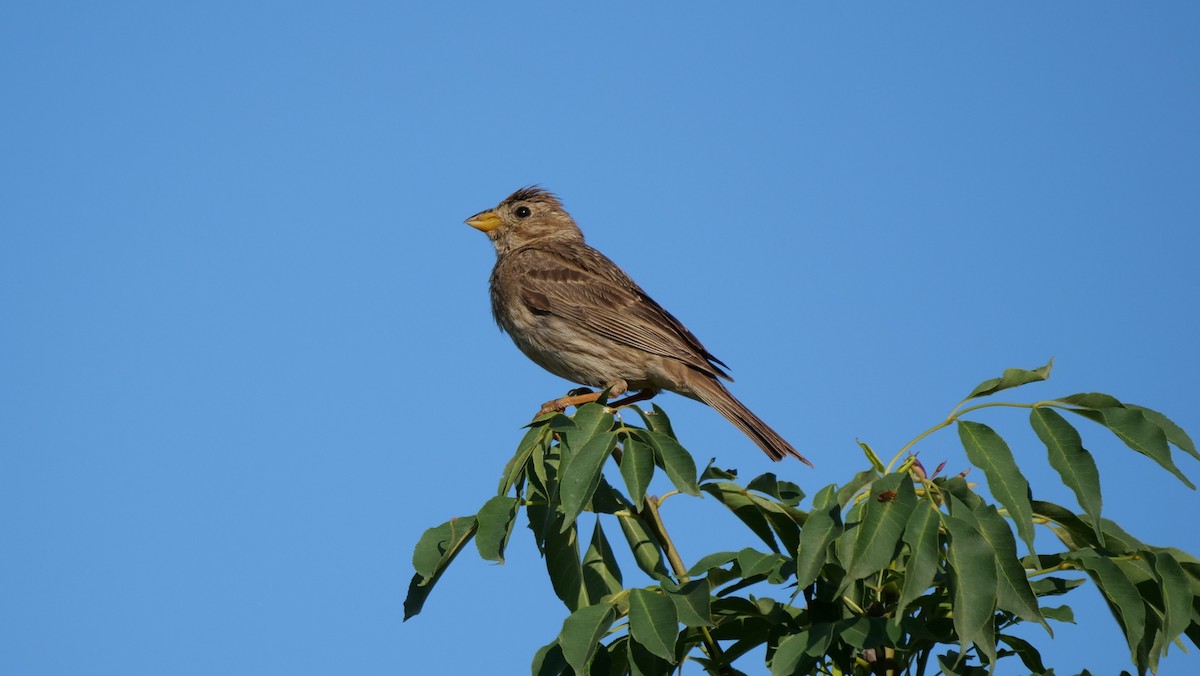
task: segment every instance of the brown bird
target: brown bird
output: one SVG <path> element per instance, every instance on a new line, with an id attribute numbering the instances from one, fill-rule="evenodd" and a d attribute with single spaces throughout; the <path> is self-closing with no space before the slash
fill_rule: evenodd
<path id="1" fill-rule="evenodd" d="M 705 349 L 695 336 L 647 294 L 611 260 L 585 243 L 581 230 L 554 195 L 535 186 L 515 191 L 497 206 L 468 218 L 465 223 L 486 233 L 497 251 L 497 260 L 489 281 L 494 320 L 529 358 L 547 370 L 570 381 L 607 390 L 613 398 L 632 390 L 639 392 L 613 405 L 648 399 L 664 389 L 700 401 L 717 410 L 752 439 L 774 461 L 790 455 L 812 466 L 803 456 L 730 393 L 719 379 L 732 380 L 723 369 L 726 365 Z M 596 400 L 602 392 L 558 398 L 543 405 L 543 413 Z"/>

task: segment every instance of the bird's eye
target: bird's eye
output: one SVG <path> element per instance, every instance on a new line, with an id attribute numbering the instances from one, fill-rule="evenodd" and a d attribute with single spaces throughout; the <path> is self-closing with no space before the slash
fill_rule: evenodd
<path id="1" fill-rule="evenodd" d="M 519 218 L 528 218 L 531 214 L 531 210 L 526 206 L 520 206 L 514 211 L 515 215 Z"/>

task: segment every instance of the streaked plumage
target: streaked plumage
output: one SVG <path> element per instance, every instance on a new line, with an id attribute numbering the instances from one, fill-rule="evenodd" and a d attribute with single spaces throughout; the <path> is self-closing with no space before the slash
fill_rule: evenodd
<path id="1" fill-rule="evenodd" d="M 628 391 L 669 390 L 712 406 L 757 443 L 774 461 L 790 455 L 809 463 L 788 443 L 731 395 L 719 379 L 731 380 L 718 360 L 674 317 L 649 296 L 612 261 L 585 243 L 582 233 L 554 195 L 537 187 L 519 189 L 494 208 L 472 216 L 467 223 L 489 234 L 498 255 L 490 280 L 492 308 L 497 323 L 527 356 L 547 370 L 571 381 L 601 389 L 610 387 L 612 397 Z"/>

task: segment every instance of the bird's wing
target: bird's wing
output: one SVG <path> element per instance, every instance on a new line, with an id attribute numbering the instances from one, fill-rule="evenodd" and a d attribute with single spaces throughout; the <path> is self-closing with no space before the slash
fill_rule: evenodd
<path id="1" fill-rule="evenodd" d="M 511 253 L 522 278 L 520 298 L 533 312 L 554 315 L 576 322 L 589 330 L 630 347 L 676 360 L 715 377 L 730 378 L 720 367 L 725 365 L 708 351 L 678 320 L 651 298 L 617 266 L 599 252 L 585 245 L 547 249 L 530 247 Z"/>

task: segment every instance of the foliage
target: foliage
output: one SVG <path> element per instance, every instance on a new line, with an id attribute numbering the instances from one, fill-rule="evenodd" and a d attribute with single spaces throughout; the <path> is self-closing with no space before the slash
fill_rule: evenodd
<path id="1" fill-rule="evenodd" d="M 1185 638 L 1200 647 L 1200 561 L 1180 550 L 1146 545 L 1101 515 L 1100 481 L 1095 463 L 1068 415 L 1094 421 L 1192 487 L 1173 460 L 1172 446 L 1200 460 L 1191 438 L 1161 413 L 1102 394 L 1086 393 L 1032 403 L 979 402 L 982 398 L 1049 377 L 1051 363 L 1034 370 L 1011 369 L 979 385 L 942 421 L 903 447 L 886 467 L 868 444 L 859 443 L 871 466 L 845 483 L 822 487 L 804 510 L 802 489 L 769 473 L 740 484 L 734 471 L 708 466 L 698 475 L 693 457 L 679 445 L 666 414 L 656 405 L 650 413 L 635 409 L 643 425 L 632 424 L 601 404 L 584 405 L 572 416 L 548 414 L 533 422 L 505 469 L 496 494 L 473 516 L 459 517 L 427 531 L 417 546 L 405 617 L 416 615 L 440 576 L 473 537 L 482 558 L 501 562 L 519 511 L 523 508 L 554 589 L 569 611 L 560 633 L 533 657 L 532 674 L 669 674 L 687 659 L 715 674 L 737 674 L 735 663 L 751 650 L 764 645 L 771 674 L 990 673 L 998 660 L 1016 657 L 1032 674 L 1050 673 L 1035 646 L 1010 631 L 1020 623 L 1037 623 L 1052 637 L 1051 622 L 1074 622 L 1072 610 L 1057 600 L 1087 581 L 1059 574 L 1082 570 L 1103 594 L 1129 647 L 1130 659 L 1139 672 L 1154 671 L 1169 645 Z M 715 552 L 686 567 L 673 544 L 658 507 L 674 494 L 711 497 L 727 507 L 763 544 L 757 548 Z M 1007 442 L 993 428 L 962 416 L 991 406 L 1025 408 L 1051 464 L 1078 499 L 1080 512 L 1034 498 Z M 971 463 L 982 470 L 993 504 L 964 477 L 929 475 L 909 450 L 924 437 L 953 424 Z M 648 585 L 627 587 L 608 535 L 619 529 Z M 1035 528 L 1048 528 L 1062 545 L 1061 551 L 1035 553 Z M 676 489 L 661 497 L 646 495 L 652 476 L 660 469 Z M 599 515 L 583 544 L 578 519 L 584 511 Z M 619 466 L 620 487 L 611 484 L 603 471 L 610 460 Z M 776 591 L 775 598 L 747 593 L 750 587 Z"/>

